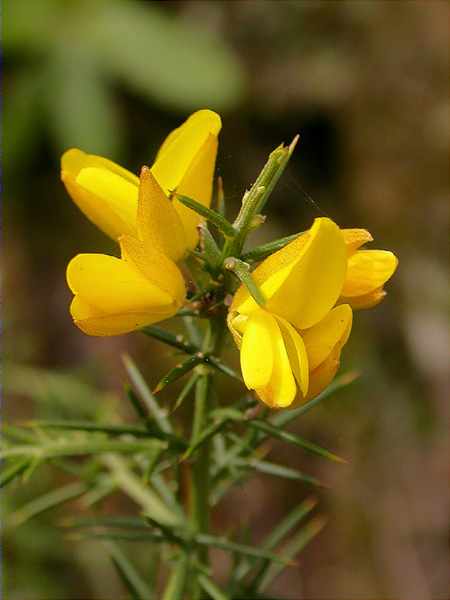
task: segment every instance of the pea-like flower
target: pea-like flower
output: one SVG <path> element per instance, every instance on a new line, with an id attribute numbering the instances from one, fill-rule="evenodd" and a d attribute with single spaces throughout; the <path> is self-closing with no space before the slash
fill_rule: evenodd
<path id="1" fill-rule="evenodd" d="M 78 149 L 70 149 L 63 155 L 61 163 L 61 178 L 72 199 L 89 219 L 112 238 L 118 240 L 122 234 L 136 235 L 138 204 L 139 178 L 128 170 L 103 157 L 88 154 Z M 194 113 L 178 128 L 171 132 L 163 143 L 151 168 L 152 174 L 164 192 L 168 196 L 174 191 L 182 195 L 190 197 L 206 206 L 210 205 L 218 142 L 217 138 L 221 127 L 221 117 L 212 111 L 204 109 Z M 185 235 L 185 248 L 193 249 L 197 243 L 198 237 L 197 226 L 200 220 L 198 215 L 174 198 L 173 205 L 182 223 Z"/>
<path id="2" fill-rule="evenodd" d="M 221 127 L 220 117 L 212 111 L 200 110 L 192 115 L 166 138 L 152 167 L 143 167 L 140 178 L 105 158 L 88 154 L 76 149 L 68 150 L 62 158 L 62 179 L 71 197 L 91 221 L 120 243 L 121 258 L 98 254 L 80 254 L 70 261 L 67 270 L 67 282 L 74 295 L 70 311 L 76 325 L 86 334 L 102 336 L 121 334 L 173 316 L 184 302 L 186 292 L 183 276 L 176 264 L 188 250 L 197 244 L 199 216 L 170 196 L 173 191 L 193 198 L 206 206 L 210 204 L 217 147 L 217 136 Z"/>
<path id="3" fill-rule="evenodd" d="M 332 381 L 339 367 L 341 351 L 350 334 L 352 323 L 352 308 L 346 300 L 349 290 L 353 293 L 352 298 L 357 298 L 356 290 L 363 289 L 364 296 L 369 285 L 360 283 L 358 278 L 373 283 L 372 291 L 379 290 L 390 275 L 384 278 L 373 274 L 379 272 L 378 266 L 366 260 L 358 262 L 366 264 L 366 270 L 353 269 L 351 261 L 362 244 L 371 237 L 363 230 L 342 230 L 329 218 L 318 218 L 309 231 L 263 261 L 252 274 L 266 301 L 264 308 L 259 306 L 244 286 L 239 287 L 230 308 L 228 324 L 240 351 L 242 373 L 247 388 L 254 390 L 264 403 L 273 408 L 292 407 L 317 395 Z"/>
<path id="4" fill-rule="evenodd" d="M 135 235 L 123 234 L 119 237 L 122 258 L 101 254 L 79 254 L 70 261 L 67 270 L 67 282 L 74 296 L 70 309 L 75 324 L 84 332 L 90 335 L 104 336 L 125 333 L 174 315 L 185 300 L 185 286 L 182 274 L 175 262 L 185 249 L 185 235 L 180 217 L 148 168 L 144 167 L 141 173 Z"/>

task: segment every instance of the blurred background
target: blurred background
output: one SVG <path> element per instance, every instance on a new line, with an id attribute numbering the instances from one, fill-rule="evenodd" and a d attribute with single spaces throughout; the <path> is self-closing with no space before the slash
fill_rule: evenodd
<path id="1" fill-rule="evenodd" d="M 124 411 L 122 352 L 130 353 L 153 384 L 174 360 L 160 345 L 136 334 L 108 339 L 88 338 L 72 325 L 68 310 L 70 295 L 65 283 L 65 265 L 76 252 L 115 252 L 114 245 L 81 215 L 59 182 L 60 153 L 73 146 L 108 157 L 137 172 L 142 164 L 151 162 L 163 137 L 195 109 L 209 107 L 221 113 L 224 122 L 216 171 L 224 177 L 229 216 L 235 216 L 243 190 L 251 184 L 272 148 L 300 133 L 300 143 L 267 208 L 268 222 L 254 237 L 255 244 L 306 229 L 315 217 L 325 212 L 344 227 L 367 227 L 375 238 L 374 247 L 394 250 L 401 264 L 380 307 L 356 315 L 352 337 L 344 352 L 344 370 L 359 370 L 360 380 L 303 418 L 296 431 L 350 459 L 347 466 L 329 464 L 274 445 L 274 459 L 320 477 L 329 487 L 320 493 L 320 511 L 328 516 L 328 526 L 300 557 L 300 567 L 287 570 L 272 586 L 272 594 L 295 600 L 446 600 L 449 596 L 449 517 L 448 244 L 449 188 L 448 3 L 439 0 L 415 1 L 188 0 L 155 2 L 128 0 L 12 0 L 4 3 L 4 113 L 3 190 L 4 297 L 5 419 L 19 422 L 37 416 L 88 416 L 113 406 Z M 5 533 L 6 593 L 8 600 L 113 599 L 124 595 L 108 561 L 96 542 L 71 542 L 55 524 L 66 515 L 83 509 L 76 501 Z M 225 532 L 237 522 L 248 527 L 256 543 L 288 509 L 312 492 L 306 486 L 262 476 L 233 492 L 215 513 L 215 529 Z M 12 510 L 54 485 L 54 473 L 43 468 L 24 486 L 13 486 L 4 499 L 5 510 Z M 224 569 L 220 554 L 214 558 L 219 580 Z"/>

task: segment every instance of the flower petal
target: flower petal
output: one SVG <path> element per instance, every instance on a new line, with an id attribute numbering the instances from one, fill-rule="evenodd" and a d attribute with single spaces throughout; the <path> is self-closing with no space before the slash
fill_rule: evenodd
<path id="1" fill-rule="evenodd" d="M 280 317 L 276 317 L 281 331 L 288 355 L 291 368 L 298 384 L 302 395 L 305 397 L 308 391 L 309 379 L 309 370 L 308 357 L 303 339 L 290 323 Z"/>
<path id="2" fill-rule="evenodd" d="M 97 155 L 88 154 L 76 148 L 72 148 L 65 152 L 61 158 L 61 172 L 71 174 L 75 179 L 81 169 L 89 167 L 96 167 L 111 171 L 137 186 L 139 182 L 138 177 L 133 173 L 110 160 Z"/>
<path id="3" fill-rule="evenodd" d="M 363 245 L 369 242 L 373 241 L 373 237 L 367 230 L 363 229 L 356 228 L 350 229 L 341 229 L 347 249 L 348 254 L 351 255 Z"/>
<path id="4" fill-rule="evenodd" d="M 139 237 L 150 245 L 156 247 L 174 261 L 180 260 L 186 251 L 186 238 L 183 225 L 172 203 L 167 197 L 148 167 L 143 167 L 141 171 L 138 206 L 137 227 Z"/>
<path id="5" fill-rule="evenodd" d="M 348 304 L 344 304 L 333 308 L 319 323 L 301 333 L 305 345 L 308 358 L 310 371 L 316 369 L 331 353 L 337 345 L 343 346 L 350 334 L 352 323 L 352 310 Z"/>
<path id="6" fill-rule="evenodd" d="M 248 389 L 254 389 L 266 386 L 269 382 L 272 373 L 274 360 L 274 354 L 272 346 L 272 340 L 277 334 L 276 324 L 272 316 L 262 310 L 257 310 L 248 319 L 242 339 L 240 354 L 242 372 L 245 384 Z"/>
<path id="7" fill-rule="evenodd" d="M 258 395 L 264 403 L 273 408 L 283 408 L 291 405 L 297 394 L 297 388 L 290 363 L 288 355 L 279 326 L 274 317 L 267 312 L 274 326 L 272 328 L 271 338 L 273 357 L 273 367 L 271 377 L 267 385 L 255 389 Z"/>
<path id="8" fill-rule="evenodd" d="M 382 287 L 387 280 L 392 276 L 396 269 L 398 264 L 398 260 L 392 252 L 379 250 L 359 250 L 348 259 L 348 266 L 347 273 L 341 295 L 350 298 L 368 294 Z"/>
<path id="9" fill-rule="evenodd" d="M 169 295 L 179 307 L 184 300 L 186 291 L 183 277 L 181 272 L 173 261 L 149 243 L 140 240 L 132 236 L 123 235 L 119 240 L 122 252 L 122 257 L 126 263 L 130 264 L 134 269 L 150 283 Z"/>
<path id="10" fill-rule="evenodd" d="M 354 310 L 365 309 L 373 308 L 379 304 L 383 300 L 387 293 L 381 288 L 367 294 L 359 296 L 356 296 L 349 298 L 342 296 L 339 301 L 340 302 L 349 304 Z"/>
<path id="11" fill-rule="evenodd" d="M 221 128 L 221 118 L 212 111 L 204 109 L 193 114 L 177 129 L 168 136 L 162 146 L 152 167 L 153 174 L 167 195 L 177 189 L 195 157 L 209 135 L 217 136 Z"/>
<path id="12" fill-rule="evenodd" d="M 322 362 L 315 370 L 310 373 L 310 384 L 308 393 L 304 400 L 307 401 L 314 398 L 330 385 L 334 378 L 340 366 L 340 359 L 342 347 L 337 345 L 325 361 Z"/>
<path id="13" fill-rule="evenodd" d="M 61 175 L 62 180 L 69 194 L 78 206 L 90 220 L 108 235 L 115 239 L 124 233 L 131 233 L 135 231 L 136 222 L 138 178 L 129 171 L 102 157 L 88 154 L 76 149 L 71 149 L 64 154 L 61 161 L 62 170 Z"/>
<path id="14" fill-rule="evenodd" d="M 167 313 L 161 312 L 154 313 L 150 312 L 136 313 L 128 313 L 109 315 L 105 314 L 86 303 L 81 297 L 75 296 L 71 304 L 70 309 L 71 314 L 76 325 L 85 333 L 89 335 L 100 336 L 107 336 L 123 334 L 140 328 L 147 325 L 160 321 L 173 315 L 173 309 L 167 309 Z"/>
<path id="15" fill-rule="evenodd" d="M 70 261 L 67 270 L 67 278 L 68 284 L 73 293 L 80 296 L 86 303 L 102 312 L 109 315 L 117 313 L 132 312 L 143 312 L 147 309 L 164 311 L 168 307 L 174 304 L 172 296 L 147 279 L 136 269 L 125 261 L 111 256 L 100 254 L 79 254 Z"/>
<path id="16" fill-rule="evenodd" d="M 218 144 L 217 137 L 209 134 L 188 168 L 177 189 L 177 193 L 189 197 L 206 206 L 210 205 L 212 192 L 214 171 Z M 197 213 L 183 205 L 176 199 L 174 199 L 174 207 L 178 214 L 183 224 L 188 246 L 191 250 L 197 245 L 198 237 L 198 232 L 197 227 L 202 219 Z"/>
<path id="17" fill-rule="evenodd" d="M 346 270 L 346 250 L 342 235 L 337 225 L 329 219 L 325 218 L 316 219 L 306 242 L 293 262 L 282 268 L 267 279 L 261 286 L 263 294 L 268 298 L 267 309 L 285 318 L 299 329 L 308 328 L 322 319 L 335 303 L 341 292 Z"/>

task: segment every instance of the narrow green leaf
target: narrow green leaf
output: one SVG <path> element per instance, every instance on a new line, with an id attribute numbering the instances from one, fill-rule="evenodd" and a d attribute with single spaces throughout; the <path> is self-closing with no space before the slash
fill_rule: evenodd
<path id="1" fill-rule="evenodd" d="M 173 569 L 162 598 L 162 600 L 183 600 L 185 587 L 187 582 L 187 577 L 189 570 L 189 559 L 187 554 L 183 553 L 179 556 L 177 563 Z"/>
<path id="2" fill-rule="evenodd" d="M 317 396 L 296 409 L 284 411 L 280 412 L 270 419 L 271 424 L 281 428 L 298 417 L 304 414 L 341 389 L 347 386 L 356 380 L 359 375 L 355 372 L 349 372 L 338 377 L 322 392 Z"/>
<path id="3" fill-rule="evenodd" d="M 178 396 L 173 407 L 170 412 L 171 414 L 177 410 L 188 396 L 194 387 L 198 377 L 198 373 L 194 373 L 189 379 Z"/>
<path id="4" fill-rule="evenodd" d="M 125 434 L 132 435 L 139 438 L 157 438 L 155 439 L 169 442 L 172 447 L 180 450 L 186 448 L 186 442 L 173 434 L 165 432 L 157 427 L 154 422 L 147 423 L 145 428 L 141 426 L 93 423 L 85 421 L 32 421 L 31 425 L 43 428 L 70 430 L 104 433 L 112 436 L 116 435 L 120 436 Z M 155 448 L 164 449 L 164 446 L 155 445 Z M 154 450 L 150 447 L 149 450 Z"/>
<path id="5" fill-rule="evenodd" d="M 183 335 L 178 335 L 153 325 L 142 327 L 140 331 L 147 335 L 156 339 L 168 345 L 178 349 L 188 354 L 194 354 L 200 351 L 200 348 L 193 344 L 187 341 Z"/>
<path id="6" fill-rule="evenodd" d="M 233 226 L 223 215 L 216 211 L 207 207 L 191 198 L 179 194 L 175 194 L 178 201 L 195 212 L 203 217 L 213 225 L 227 238 L 233 238 L 236 236 L 237 232 Z"/>
<path id="7" fill-rule="evenodd" d="M 228 270 L 232 271 L 245 286 L 253 298 L 262 307 L 266 304 L 266 299 L 260 288 L 253 279 L 250 272 L 250 266 L 246 263 L 234 257 L 228 257 L 224 263 L 224 267 Z"/>
<path id="8" fill-rule="evenodd" d="M 155 326 L 148 326 L 139 330 L 144 334 L 159 340 L 164 343 L 180 350 L 188 354 L 196 354 L 201 353 L 201 349 L 197 346 L 187 341 L 186 340 L 183 335 L 176 335 L 172 333 Z M 213 367 L 224 374 L 242 382 L 241 375 L 228 366 L 223 363 L 219 358 L 207 353 L 203 353 L 203 357 L 202 362 Z"/>
<path id="9" fill-rule="evenodd" d="M 19 476 L 22 472 L 26 470 L 30 462 L 29 458 L 23 458 L 17 460 L 11 461 L 11 463 L 4 468 L 0 474 L 0 488 L 5 486 Z"/>
<path id="10" fill-rule="evenodd" d="M 84 507 L 89 508 L 93 506 L 116 491 L 117 487 L 116 483 L 108 476 L 100 477 L 90 490 L 84 494 L 82 499 L 82 503 Z"/>
<path id="11" fill-rule="evenodd" d="M 206 261 L 207 265 L 214 271 L 216 271 L 220 268 L 222 261 L 222 255 L 214 238 L 205 223 L 201 223 L 198 227 L 199 233 L 201 253 L 202 258 Z"/>
<path id="12" fill-rule="evenodd" d="M 296 507 L 280 522 L 263 542 L 263 548 L 269 550 L 275 548 L 294 528 L 298 523 L 302 520 L 314 509 L 318 501 L 314 498 L 308 498 Z M 259 582 L 263 579 L 266 572 L 269 568 L 271 563 L 265 559 L 256 572 L 252 579 L 251 588 L 257 588 Z M 242 580 L 250 569 L 240 572 L 240 580 Z"/>
<path id="13" fill-rule="evenodd" d="M 153 393 L 158 393 L 163 390 L 166 386 L 173 383 L 189 372 L 196 367 L 196 366 L 204 361 L 204 355 L 201 353 L 190 356 L 181 363 L 178 364 L 173 368 L 160 380 L 155 389 Z"/>
<path id="14" fill-rule="evenodd" d="M 64 527 L 69 529 L 90 528 L 96 527 L 134 529 L 143 529 L 151 533 L 150 529 L 145 520 L 141 517 L 121 516 L 97 516 L 95 517 L 70 517 L 65 519 L 61 524 Z"/>
<path id="15" fill-rule="evenodd" d="M 134 600 L 151 600 L 154 596 L 153 592 L 147 585 L 132 563 L 122 551 L 118 545 L 111 542 L 108 545 L 108 551 L 119 576 L 122 581 Z"/>
<path id="16" fill-rule="evenodd" d="M 108 468 L 112 476 L 119 488 L 139 505 L 140 505 L 144 512 L 157 522 L 170 526 L 181 525 L 182 517 L 165 504 L 165 502 L 149 487 L 144 485 L 141 481 L 129 468 L 126 461 L 120 456 L 110 454 L 103 457 L 103 462 Z"/>
<path id="17" fill-rule="evenodd" d="M 256 429 L 265 433 L 270 436 L 302 448 L 307 451 L 338 463 L 346 463 L 347 461 L 325 449 L 295 434 L 277 428 L 267 422 L 257 419 L 248 422 L 249 427 Z"/>
<path id="18" fill-rule="evenodd" d="M 213 600 L 231 600 L 231 597 L 224 592 L 216 585 L 212 579 L 205 574 L 199 574 L 197 577 L 198 582 L 202 588 L 209 596 Z"/>
<path id="19" fill-rule="evenodd" d="M 213 367 L 220 372 L 238 381 L 243 382 L 243 379 L 240 373 L 237 372 L 233 369 L 227 365 L 223 363 L 220 359 L 214 356 L 209 354 L 205 354 L 203 362 L 208 365 Z"/>
<path id="20" fill-rule="evenodd" d="M 163 448 L 167 447 L 166 443 L 160 440 L 140 440 L 130 441 L 119 439 L 96 439 L 74 440 L 65 438 L 43 442 L 40 446 L 27 445 L 11 447 L 0 451 L 0 457 L 6 458 L 12 456 L 28 456 L 44 460 L 57 457 L 66 456 L 72 456 L 94 454 L 102 454 L 110 452 L 125 453 L 133 453 L 146 452 L 152 449 L 156 446 Z"/>
<path id="21" fill-rule="evenodd" d="M 299 471 L 284 466 L 261 460 L 249 458 L 250 459 L 236 459 L 235 464 L 242 467 L 255 470 L 259 472 L 275 476 L 286 479 L 301 481 L 308 484 L 316 486 L 322 486 L 319 480 L 311 476 L 305 474 Z"/>
<path id="22" fill-rule="evenodd" d="M 149 435 L 148 431 L 145 427 L 132 425 L 125 425 L 107 424 L 95 423 L 87 421 L 78 421 L 72 420 L 68 421 L 60 420 L 36 420 L 29 422 L 29 426 L 45 429 L 56 429 L 82 431 L 105 433 L 112 435 L 120 435 L 129 434 L 138 437 L 148 437 Z"/>
<path id="23" fill-rule="evenodd" d="M 166 413 L 160 407 L 156 399 L 146 383 L 139 370 L 132 359 L 127 355 L 123 355 L 122 358 L 127 373 L 136 391 L 144 402 L 152 416 L 162 431 L 168 433 L 172 433 L 172 428 Z"/>
<path id="24" fill-rule="evenodd" d="M 7 424 L 3 424 L 2 428 L 2 432 L 3 436 L 12 440 L 12 441 L 19 442 L 26 444 L 28 443 L 33 444 L 36 442 L 36 433 L 26 429 Z"/>
<path id="25" fill-rule="evenodd" d="M 303 527 L 286 546 L 283 551 L 286 557 L 293 558 L 311 541 L 318 535 L 325 525 L 327 520 L 322 517 L 316 517 Z M 257 590 L 262 593 L 272 581 L 277 577 L 284 567 L 275 564 L 271 564 L 261 581 L 256 583 Z"/>
<path id="26" fill-rule="evenodd" d="M 256 558 L 261 558 L 285 565 L 292 564 L 290 560 L 284 556 L 280 556 L 271 552 L 259 548 L 236 543 L 232 542 L 225 538 L 204 534 L 199 534 L 193 539 L 196 543 L 203 546 L 219 548 L 233 553 L 237 553 Z"/>
<path id="27" fill-rule="evenodd" d="M 126 383 L 125 388 L 125 393 L 136 414 L 138 418 L 147 423 L 149 419 L 149 413 L 144 404 L 134 391 L 130 385 Z"/>
<path id="28" fill-rule="evenodd" d="M 265 244 L 256 247 L 249 251 L 245 253 L 241 256 L 241 260 L 248 262 L 255 262 L 259 261 L 284 247 L 288 244 L 296 239 L 305 232 L 301 232 L 299 233 L 293 234 Z"/>
<path id="29" fill-rule="evenodd" d="M 87 484 L 80 482 L 76 482 L 64 486 L 51 491 L 33 500 L 21 507 L 16 511 L 11 514 L 8 520 L 8 526 L 16 527 L 24 523 L 30 519 L 46 511 L 78 497 L 85 493 L 89 488 Z"/>
<path id="30" fill-rule="evenodd" d="M 242 420 L 243 417 L 241 413 L 232 409 L 221 409 L 223 412 L 216 411 L 217 415 L 215 422 L 204 428 L 202 432 L 191 442 L 191 444 L 183 455 L 181 460 L 186 460 L 199 448 L 213 436 L 224 428 L 230 421 Z M 213 412 L 211 415 L 214 418 Z"/>

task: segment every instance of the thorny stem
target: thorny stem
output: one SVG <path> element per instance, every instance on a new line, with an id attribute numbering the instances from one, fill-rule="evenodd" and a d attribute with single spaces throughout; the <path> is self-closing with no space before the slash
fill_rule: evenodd
<path id="1" fill-rule="evenodd" d="M 196 460 L 192 467 L 191 484 L 191 497 L 190 516 L 192 529 L 194 534 L 209 533 L 210 493 L 210 445 L 207 441 L 198 449 Z M 195 443 L 207 425 L 211 403 L 213 376 L 212 370 L 203 365 L 198 367 L 200 373 L 196 383 L 194 417 L 191 438 L 191 444 Z M 209 321 L 209 328 L 203 344 L 203 351 L 211 353 L 219 351 L 224 331 L 224 325 L 223 320 L 216 319 Z M 196 553 L 196 558 L 203 564 L 208 564 L 208 547 L 200 547 Z M 201 596 L 201 589 L 197 582 L 194 582 L 192 592 L 192 600 L 198 600 Z"/>

